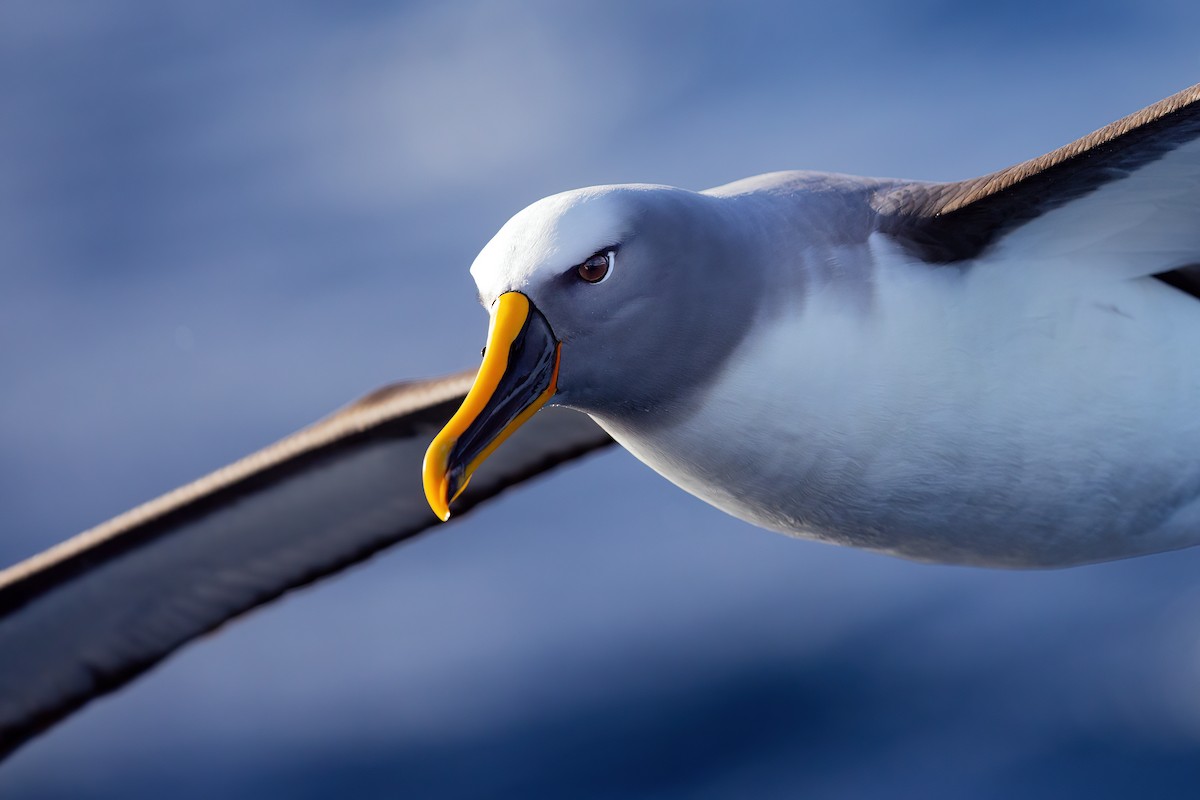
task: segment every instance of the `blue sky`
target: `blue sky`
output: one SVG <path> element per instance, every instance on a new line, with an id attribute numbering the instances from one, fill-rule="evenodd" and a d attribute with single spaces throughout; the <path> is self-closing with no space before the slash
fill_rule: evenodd
<path id="1" fill-rule="evenodd" d="M 542 195 L 586 184 L 639 181 L 698 188 L 789 167 L 933 179 L 969 177 L 1042 153 L 1200 79 L 1195 4 L 1071 3 L 560 3 L 104 3 L 15 2 L 0 6 L 0 444 L 0 561 L 10 563 L 267 443 L 386 381 L 453 371 L 475 362 L 487 325 L 466 268 L 507 216 Z M 1165 793 L 1200 780 L 1200 553 L 1186 552 L 1058 573 L 1006 573 L 924 566 L 767 535 L 704 506 L 615 452 L 501 500 L 495 507 L 231 625 L 27 747 L 0 770 L 0 793 L 18 797 L 321 796 L 345 786 L 358 796 L 503 796 L 808 797 L 910 793 L 926 796 L 1124 796 L 1134 787 Z"/>

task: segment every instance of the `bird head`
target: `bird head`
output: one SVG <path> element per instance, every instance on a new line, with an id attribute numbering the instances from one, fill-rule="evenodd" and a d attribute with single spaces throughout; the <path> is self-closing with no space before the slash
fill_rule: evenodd
<path id="1" fill-rule="evenodd" d="M 731 237 L 713 235 L 721 220 L 720 199 L 665 186 L 623 185 L 580 189 L 541 199 L 510 219 L 476 257 L 471 272 L 491 320 L 482 365 L 462 407 L 433 441 L 424 459 L 424 487 L 432 509 L 444 520 L 449 516 L 449 503 L 462 492 L 475 469 L 512 433 L 546 403 L 573 407 L 603 420 L 662 414 L 681 403 L 732 347 L 716 318 L 744 311 L 745 282 L 735 279 L 737 262 Z"/>

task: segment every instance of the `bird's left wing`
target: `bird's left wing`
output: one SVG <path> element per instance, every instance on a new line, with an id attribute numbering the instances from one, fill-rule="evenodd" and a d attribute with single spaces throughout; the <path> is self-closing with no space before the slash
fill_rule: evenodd
<path id="1" fill-rule="evenodd" d="M 286 592 L 340 570 L 437 523 L 424 498 L 420 477 L 425 447 L 463 400 L 474 373 L 387 387 L 268 448 L 124 514 L 0 573 L 0 757 L 89 701 L 128 682 L 190 640 Z M 610 437 L 585 415 L 552 407 L 537 415 L 481 468 L 455 507 L 460 513 L 513 485 L 611 443 Z"/>
<path id="2" fill-rule="evenodd" d="M 952 183 L 884 182 L 873 198 L 881 232 L 893 238 L 910 256 L 934 264 L 953 264 L 997 256 L 1013 263 L 1071 261 L 1116 277 L 1136 277 L 1186 269 L 1169 278 L 1185 284 L 1195 275 L 1185 268 L 1200 262 L 1200 87 L 1195 85 L 1047 154 L 982 177 Z"/>

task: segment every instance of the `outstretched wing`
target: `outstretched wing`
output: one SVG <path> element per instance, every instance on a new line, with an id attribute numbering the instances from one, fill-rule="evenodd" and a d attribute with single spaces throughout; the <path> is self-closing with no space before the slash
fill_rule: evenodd
<path id="1" fill-rule="evenodd" d="M 882 232 L 893 237 L 910 255 L 930 263 L 945 264 L 995 257 L 1049 261 L 1067 257 L 1123 277 L 1159 274 L 1200 263 L 1200 88 L 1197 84 L 1046 155 L 979 178 L 951 183 L 900 183 L 885 186 L 873 197 Z M 1194 273 L 1174 276 L 1184 289 L 1195 286 Z"/>
<path id="2" fill-rule="evenodd" d="M 259 452 L 137 508 L 0 573 L 0 757 L 92 699 L 131 680 L 192 639 L 257 606 L 353 564 L 438 523 L 421 493 L 420 469 L 425 447 L 461 402 L 474 376 L 469 372 L 442 379 L 390 386 Z M 540 412 L 481 468 L 455 507 L 458 514 L 513 485 L 611 443 L 610 437 L 585 415 L 551 407 Z"/>

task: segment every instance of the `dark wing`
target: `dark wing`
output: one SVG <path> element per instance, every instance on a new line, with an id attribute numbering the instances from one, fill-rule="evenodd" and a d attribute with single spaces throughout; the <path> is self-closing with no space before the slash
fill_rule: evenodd
<path id="1" fill-rule="evenodd" d="M 425 447 L 463 399 L 474 374 L 470 372 L 442 379 L 391 386 L 265 449 L 79 535 L 0 574 L 0 757 L 97 696 L 118 688 L 194 638 L 286 592 L 336 572 L 439 523 L 424 500 L 420 476 Z M 455 506 L 456 515 L 518 483 L 612 442 L 587 415 L 549 407 L 535 416 L 485 463 Z"/>
<path id="2" fill-rule="evenodd" d="M 1053 258 L 1060 253 L 1075 258 L 1094 257 L 1099 265 L 1109 265 L 1121 275 L 1158 274 L 1200 262 L 1200 88 L 1197 84 L 1046 155 L 979 178 L 950 183 L 900 183 L 883 186 L 873 197 L 881 231 L 893 237 L 911 256 L 936 265 L 983 259 L 1000 250 L 1007 257 Z M 1179 282 L 1195 289 L 1195 273 L 1181 277 Z"/>

